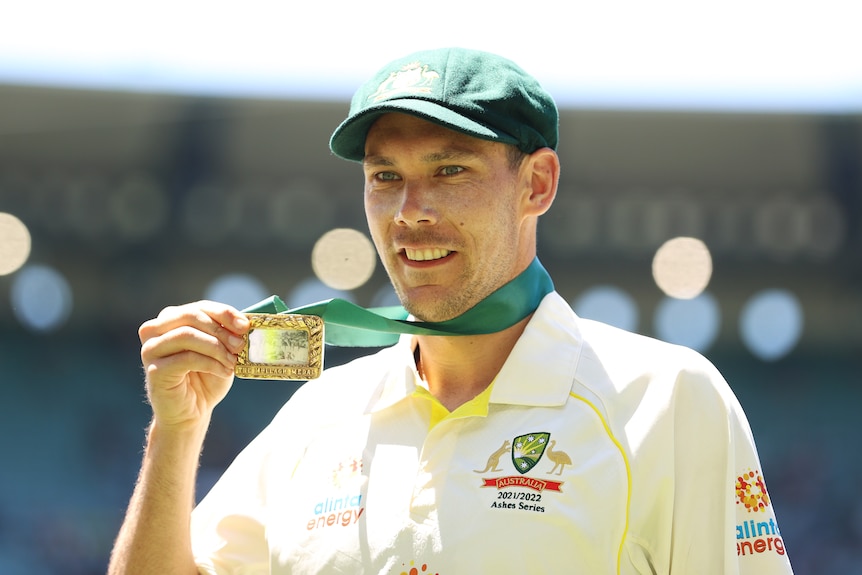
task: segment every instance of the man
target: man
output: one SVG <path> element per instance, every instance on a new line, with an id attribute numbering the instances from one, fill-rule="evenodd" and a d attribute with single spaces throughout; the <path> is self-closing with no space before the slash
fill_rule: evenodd
<path id="1" fill-rule="evenodd" d="M 213 408 L 227 393 L 248 320 L 231 307 L 206 301 L 168 309 L 141 327 L 142 354 L 153 415 L 141 475 L 112 557 L 111 573 L 406 573 L 785 574 L 791 571 L 746 418 L 724 380 L 709 362 L 694 352 L 575 317 L 536 260 L 536 224 L 555 198 L 559 174 L 556 106 L 539 84 L 510 61 L 482 52 L 450 49 L 417 53 L 390 64 L 355 94 L 349 116 L 330 139 L 333 152 L 363 165 L 367 219 L 376 248 L 404 306 L 415 318 L 438 325 L 445 335 L 403 335 L 396 345 L 327 372 L 300 388 L 260 436 L 247 447 L 193 512 L 195 470 Z"/>

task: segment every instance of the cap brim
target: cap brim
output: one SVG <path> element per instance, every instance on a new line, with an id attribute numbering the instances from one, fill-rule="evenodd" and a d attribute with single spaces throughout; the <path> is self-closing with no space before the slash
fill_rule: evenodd
<path id="1" fill-rule="evenodd" d="M 375 106 L 366 108 L 354 115 L 349 117 L 336 128 L 330 140 L 330 149 L 336 155 L 347 160 L 362 161 L 365 155 L 365 141 L 369 130 L 375 121 L 384 114 L 396 112 L 410 114 L 473 137 L 516 145 L 519 141 L 512 136 L 489 127 L 437 103 L 425 100 L 413 99 L 386 100 Z"/>

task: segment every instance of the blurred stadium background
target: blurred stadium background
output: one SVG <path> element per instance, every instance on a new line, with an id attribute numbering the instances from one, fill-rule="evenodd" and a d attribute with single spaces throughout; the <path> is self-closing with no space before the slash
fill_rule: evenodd
<path id="1" fill-rule="evenodd" d="M 540 257 L 576 311 L 629 329 L 695 347 L 721 368 L 749 416 L 787 548 L 797 574 L 862 574 L 862 423 L 862 172 L 862 44 L 846 2 L 824 2 L 813 12 L 770 2 L 722 5 L 722 12 L 692 13 L 685 3 L 662 2 L 648 9 L 632 4 L 621 24 L 617 8 L 574 5 L 567 19 L 552 22 L 541 50 L 501 33 L 514 15 L 488 15 L 480 7 L 461 7 L 458 18 L 439 9 L 421 24 L 408 14 L 393 22 L 394 3 L 366 18 L 346 10 L 340 24 L 318 10 L 254 1 L 241 9 L 188 2 L 120 13 L 100 2 L 56 6 L 47 20 L 31 5 L 3 24 L 0 53 L 0 575 L 102 574 L 135 479 L 149 413 L 144 398 L 136 328 L 166 305 L 210 297 L 242 307 L 275 292 L 294 305 L 338 295 L 365 305 L 390 303 L 393 295 L 380 265 L 355 271 L 368 280 L 334 279 L 310 255 L 331 229 L 365 230 L 359 168 L 329 155 L 327 137 L 344 116 L 352 89 L 383 62 L 410 50 L 453 43 L 501 52 L 537 74 L 561 104 L 562 185 L 556 204 L 540 225 Z M 299 385 L 239 380 L 216 413 L 202 462 L 201 493 Z M 675 258 L 659 248 L 679 237 L 699 239 Z M 327 365 L 343 362 L 359 351 L 327 349 Z M 436 26 L 483 23 L 474 34 Z M 670 259 L 670 280 L 662 278 L 660 262 Z M 431 39 L 416 36 L 416 29 L 434 32 Z"/>

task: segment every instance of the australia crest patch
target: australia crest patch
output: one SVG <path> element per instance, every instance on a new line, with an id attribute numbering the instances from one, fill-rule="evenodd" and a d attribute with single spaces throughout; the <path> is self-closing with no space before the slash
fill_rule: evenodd
<path id="1" fill-rule="evenodd" d="M 512 460 L 516 470 L 522 474 L 526 473 L 532 469 L 541 459 L 544 453 L 551 434 L 544 432 L 535 432 L 519 436 L 514 439 L 512 445 Z"/>

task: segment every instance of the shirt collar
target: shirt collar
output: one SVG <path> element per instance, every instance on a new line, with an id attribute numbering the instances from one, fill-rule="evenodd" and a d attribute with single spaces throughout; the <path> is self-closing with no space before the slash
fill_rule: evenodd
<path id="1" fill-rule="evenodd" d="M 581 352 L 581 341 L 577 326 L 577 319 L 571 308 L 559 294 L 553 292 L 545 296 L 495 379 L 489 403 L 531 406 L 553 406 L 562 405 L 566 402 L 573 383 L 575 367 Z M 375 412 L 389 407 L 411 395 L 416 390 L 418 378 L 414 362 L 415 336 L 403 334 L 392 348 L 387 349 L 380 359 L 389 362 L 389 368 L 379 394 L 369 405 L 368 412 Z"/>
<path id="2" fill-rule="evenodd" d="M 568 399 L 574 379 L 574 373 L 581 351 L 581 341 L 577 327 L 577 318 L 569 305 L 556 291 L 545 296 L 506 361 L 496 379 L 490 401 L 494 403 L 530 406 L 552 406 L 563 405 Z"/>

